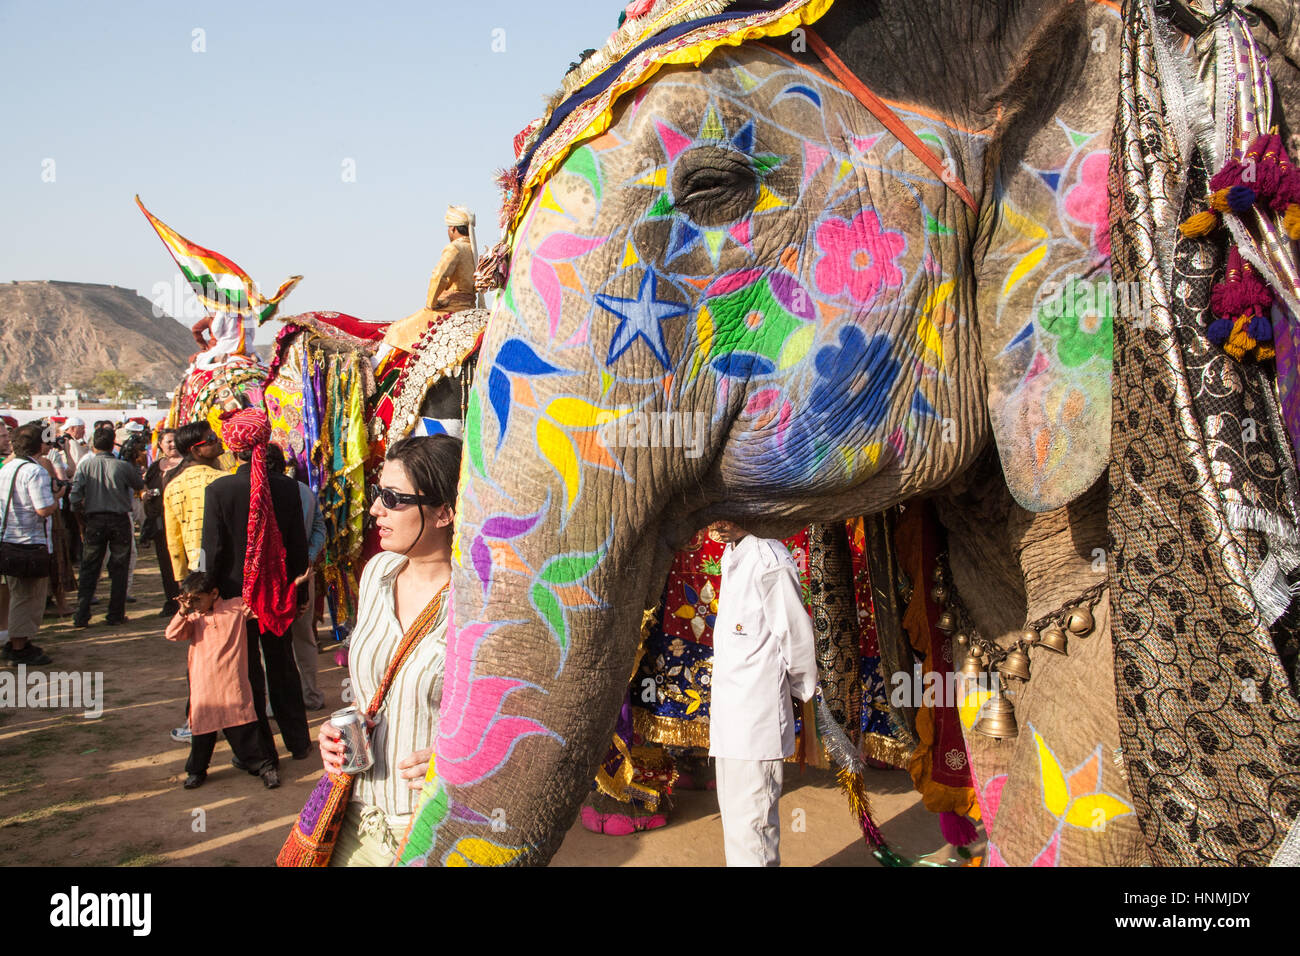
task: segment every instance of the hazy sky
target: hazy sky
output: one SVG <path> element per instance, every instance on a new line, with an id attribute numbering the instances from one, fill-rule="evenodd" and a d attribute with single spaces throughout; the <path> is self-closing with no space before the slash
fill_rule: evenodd
<path id="1" fill-rule="evenodd" d="M 156 284 L 176 284 L 180 273 L 132 200 L 137 191 L 153 213 L 186 237 L 234 259 L 269 293 L 290 274 L 305 276 L 283 305 L 284 314 L 329 308 L 374 321 L 391 321 L 422 307 L 430 272 L 446 239 L 443 216 L 447 203 L 467 204 L 477 215 L 480 251 L 499 238 L 494 171 L 513 162 L 512 136 L 535 116 L 582 49 L 600 46 L 616 26 L 619 2 L 494 0 L 348 3 L 335 0 L 198 3 L 124 0 L 120 3 L 0 0 L 0 233 L 0 281 L 46 279 L 110 283 L 136 289 L 152 301 Z"/>

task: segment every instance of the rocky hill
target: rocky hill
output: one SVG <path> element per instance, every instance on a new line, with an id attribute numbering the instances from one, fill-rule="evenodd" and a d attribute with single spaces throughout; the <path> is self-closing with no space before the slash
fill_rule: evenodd
<path id="1" fill-rule="evenodd" d="M 116 369 L 161 393 L 176 388 L 196 347 L 186 327 L 169 316 L 154 316 L 152 303 L 135 291 L 115 286 L 50 280 L 0 283 L 0 382 L 27 382 L 37 391 L 52 391 L 108 368 Z"/>

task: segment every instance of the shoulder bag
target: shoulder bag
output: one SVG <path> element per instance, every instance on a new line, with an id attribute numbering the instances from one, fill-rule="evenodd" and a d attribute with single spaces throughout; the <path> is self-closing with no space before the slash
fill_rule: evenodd
<path id="1" fill-rule="evenodd" d="M 321 778 L 300 813 L 276 859 L 277 867 L 327 867 L 342 826 L 353 786 L 354 775 L 325 773 Z M 398 671 L 420 640 L 432 630 L 447 591 L 445 587 L 430 601 L 405 634 L 366 712 L 371 719 L 376 715 Z"/>
<path id="2" fill-rule="evenodd" d="M 47 576 L 50 572 L 50 557 L 47 531 L 47 544 L 14 543 L 3 540 L 12 508 L 13 498 L 19 473 L 24 464 L 36 464 L 28 460 L 20 460 L 14 471 L 5 507 L 4 517 L 0 525 L 0 576 L 11 576 L 19 578 L 34 579 Z"/>

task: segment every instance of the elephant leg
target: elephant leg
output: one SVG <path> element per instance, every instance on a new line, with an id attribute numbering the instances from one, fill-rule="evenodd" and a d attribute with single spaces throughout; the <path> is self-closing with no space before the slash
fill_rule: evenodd
<path id="1" fill-rule="evenodd" d="M 985 688 L 962 698 L 959 713 L 976 781 L 977 796 L 989 841 L 988 862 L 992 865 L 1140 865 L 1148 862 L 1120 750 L 1108 597 L 1104 595 L 1092 611 L 1096 623 L 1089 636 L 1070 636 L 1064 656 L 1039 645 L 1031 650 L 1028 682 L 1001 683 L 1014 705 L 1018 736 L 997 741 L 974 730 L 991 691 Z M 1069 507 L 1036 514 L 1020 509 L 997 483 L 974 478 L 968 490 L 940 504 L 941 518 L 949 530 L 949 555 L 955 587 L 981 635 L 1008 649 L 1029 621 L 1074 604 L 1086 590 L 1105 580 L 1106 564 L 1096 561 L 1106 545 L 1104 480 Z M 981 471 L 998 467 L 991 459 L 981 464 Z"/>

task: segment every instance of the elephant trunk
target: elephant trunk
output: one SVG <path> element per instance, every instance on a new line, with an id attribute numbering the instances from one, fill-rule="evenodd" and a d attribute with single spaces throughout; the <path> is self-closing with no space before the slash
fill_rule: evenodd
<path id="1" fill-rule="evenodd" d="M 576 816 L 601 761 L 606 756 L 635 661 L 642 615 L 656 573 L 666 575 L 668 551 L 660 559 L 652 545 L 659 532 L 644 521 L 628 521 L 626 501 L 614 521 L 611 488 L 586 489 L 577 509 L 561 495 L 561 507 L 537 487 L 549 477 L 543 466 L 514 456 L 499 456 L 483 473 L 471 412 L 458 512 L 441 715 L 428 794 L 402 852 L 403 863 L 452 864 L 543 864 L 550 859 Z M 541 500 L 532 510 L 513 508 L 507 503 Z"/>

